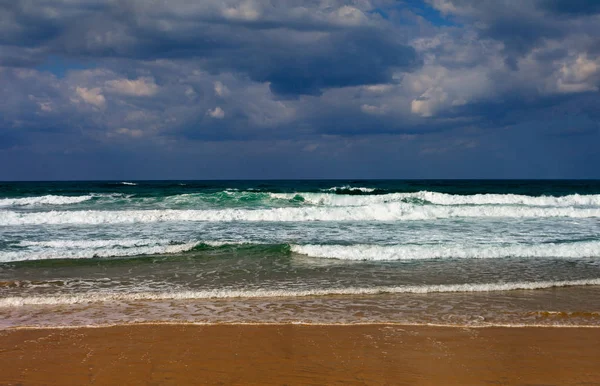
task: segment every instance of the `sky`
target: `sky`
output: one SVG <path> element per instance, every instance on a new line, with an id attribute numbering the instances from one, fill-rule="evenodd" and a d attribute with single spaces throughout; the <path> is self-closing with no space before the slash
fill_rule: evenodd
<path id="1" fill-rule="evenodd" d="M 354 1 L 274 0 L 0 0 L 0 180 L 199 179 L 392 178 L 600 178 L 600 0 L 358 0 Z"/>

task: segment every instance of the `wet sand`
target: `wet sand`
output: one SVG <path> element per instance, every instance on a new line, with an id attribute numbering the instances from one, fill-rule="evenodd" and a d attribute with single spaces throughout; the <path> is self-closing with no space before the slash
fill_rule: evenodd
<path id="1" fill-rule="evenodd" d="M 126 384 L 130 385 L 234 384 L 284 385 L 309 384 L 482 385 L 489 384 L 600 385 L 600 328 L 550 328 L 546 327 L 500 328 L 473 328 L 382 325 L 324 326 L 286 325 L 148 325 L 63 329 L 17 329 L 0 331 L 0 385 Z"/>

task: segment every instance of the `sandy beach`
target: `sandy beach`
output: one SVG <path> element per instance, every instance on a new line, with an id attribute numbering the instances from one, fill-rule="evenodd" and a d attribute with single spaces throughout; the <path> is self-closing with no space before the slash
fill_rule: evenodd
<path id="1" fill-rule="evenodd" d="M 541 328 L 537 327 L 507 328 L 497 327 L 477 328 L 385 325 L 285 325 L 136 325 L 93 328 L 43 329 L 13 329 L 0 331 L 0 385 L 127 384 L 259 384 L 263 385 L 304 384 L 426 384 L 496 385 L 500 384 L 587 385 L 600 384 L 600 328 Z"/>

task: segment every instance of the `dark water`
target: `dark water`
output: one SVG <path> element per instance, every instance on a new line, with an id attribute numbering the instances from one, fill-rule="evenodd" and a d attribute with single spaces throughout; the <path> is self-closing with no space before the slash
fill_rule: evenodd
<path id="1" fill-rule="evenodd" d="M 273 192 L 278 193 L 309 192 L 323 192 L 335 187 L 338 193 L 349 194 L 368 194 L 407 193 L 423 191 L 432 191 L 451 194 L 518 194 L 534 196 L 546 195 L 561 196 L 572 194 L 600 194 L 600 180 L 289 180 L 193 181 L 184 180 L 178 181 L 80 181 L 40 182 L 0 182 L 0 191 L 3 197 L 22 197 L 41 196 L 49 194 L 73 196 L 92 193 L 121 193 L 139 196 L 162 196 L 192 193 L 214 193 L 228 190 Z M 373 188 L 373 192 L 363 192 L 355 189 L 363 187 Z"/>

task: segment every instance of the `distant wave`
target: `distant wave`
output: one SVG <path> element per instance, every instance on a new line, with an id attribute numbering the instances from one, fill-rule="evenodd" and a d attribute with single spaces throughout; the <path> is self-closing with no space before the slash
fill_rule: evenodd
<path id="1" fill-rule="evenodd" d="M 357 196 L 334 195 L 325 193 L 271 193 L 271 197 L 279 199 L 300 199 L 307 203 L 326 206 L 361 206 L 375 204 L 397 202 L 403 202 L 417 204 L 429 204 L 449 206 L 464 205 L 509 205 L 562 207 L 577 206 L 600 207 L 600 195 L 581 195 L 577 194 L 565 196 L 531 196 L 508 194 L 487 194 L 465 195 L 456 195 L 427 191 L 422 191 L 413 193 L 393 193 L 381 195 Z"/>
<path id="2" fill-rule="evenodd" d="M 123 182 L 120 182 L 121 185 L 136 186 L 139 184 L 131 182 L 126 182 L 127 181 Z"/>
<path id="3" fill-rule="evenodd" d="M 306 290 L 286 290 L 282 289 L 246 290 L 220 289 L 199 291 L 189 290 L 164 292 L 114 293 L 85 293 L 77 295 L 7 297 L 0 299 L 0 307 L 16 307 L 30 305 L 62 305 L 95 302 L 121 301 L 160 300 L 215 299 L 242 298 L 304 297 L 311 296 L 344 295 L 366 295 L 412 293 L 417 294 L 469 292 L 488 292 L 522 290 L 533 290 L 560 287 L 577 286 L 600 285 L 600 278 L 591 279 L 564 281 L 519 282 L 505 283 L 476 283 L 424 285 L 334 288 L 322 288 Z"/>
<path id="4" fill-rule="evenodd" d="M 0 207 L 23 206 L 64 205 L 77 204 L 97 198 L 102 199 L 89 202 L 90 205 L 99 206 L 116 202 L 121 206 L 134 205 L 155 206 L 159 208 L 206 207 L 220 208 L 251 206 L 268 208 L 298 206 L 341 207 L 357 207 L 381 204 L 401 203 L 419 206 L 429 205 L 444 206 L 500 206 L 549 207 L 564 208 L 568 207 L 585 208 L 600 208 L 600 195 L 534 196 L 507 194 L 490 194 L 456 195 L 427 191 L 411 193 L 395 193 L 372 195 L 360 195 L 325 193 L 310 193 L 304 192 L 284 193 L 261 192 L 257 191 L 227 189 L 223 191 L 208 193 L 190 193 L 147 197 L 136 195 L 127 196 L 120 193 L 92 193 L 80 196 L 69 196 L 51 195 L 0 199 Z M 356 188 L 360 191 L 371 188 Z"/>
<path id="5" fill-rule="evenodd" d="M 6 198 L 0 199 L 0 207 L 19 206 L 53 205 L 66 205 L 79 203 L 90 200 L 95 197 L 93 195 L 75 196 L 43 195 L 45 196 L 40 196 L 17 198 Z"/>
<path id="6" fill-rule="evenodd" d="M 376 188 L 360 187 L 354 187 L 346 185 L 346 186 L 337 187 L 333 187 L 323 190 L 330 192 L 338 194 L 347 194 L 368 193 L 372 193 L 378 190 Z"/>

